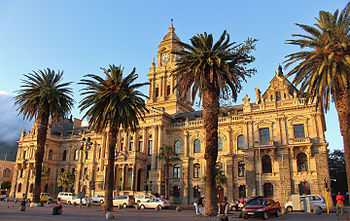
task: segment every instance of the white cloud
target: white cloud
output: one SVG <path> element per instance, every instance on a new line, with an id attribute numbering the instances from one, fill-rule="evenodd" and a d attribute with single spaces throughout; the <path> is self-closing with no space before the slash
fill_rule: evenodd
<path id="1" fill-rule="evenodd" d="M 10 95 L 6 92 L 4 91 L 0 91 L 0 141 L 2 141 L 6 143 L 12 143 L 18 140 L 20 136 L 21 131 L 25 129 L 27 130 L 31 128 L 32 124 L 33 123 L 27 120 L 23 120 L 22 116 L 17 116 L 16 106 L 15 108 L 14 105 L 14 97 Z"/>

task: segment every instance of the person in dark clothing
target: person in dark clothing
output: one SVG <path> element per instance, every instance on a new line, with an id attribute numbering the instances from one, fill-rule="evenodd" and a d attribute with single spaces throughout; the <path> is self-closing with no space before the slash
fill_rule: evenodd
<path id="1" fill-rule="evenodd" d="M 51 214 L 56 215 L 60 215 L 62 212 L 63 203 L 59 197 L 57 200 L 56 208 L 55 206 L 53 209 L 53 213 Z"/>
<path id="2" fill-rule="evenodd" d="M 219 203 L 218 208 L 219 206 L 219 212 L 218 216 L 220 217 L 220 221 L 228 221 L 228 217 L 229 205 L 227 201 L 227 197 L 224 197 L 224 201 Z"/>

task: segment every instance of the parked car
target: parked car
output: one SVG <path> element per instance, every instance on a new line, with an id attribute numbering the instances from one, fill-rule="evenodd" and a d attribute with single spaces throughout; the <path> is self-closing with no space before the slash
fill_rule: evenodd
<path id="1" fill-rule="evenodd" d="M 67 200 L 67 204 L 72 205 L 76 204 L 80 204 L 80 202 L 85 205 L 92 202 L 92 200 L 88 198 L 85 197 L 80 200 L 80 198 L 76 196 L 72 197 L 72 198 Z"/>
<path id="2" fill-rule="evenodd" d="M 120 195 L 122 196 L 118 196 L 113 199 L 113 206 L 123 206 L 125 208 L 129 206 L 130 207 L 134 206 L 135 202 L 135 198 L 133 196 L 129 195 Z"/>
<path id="3" fill-rule="evenodd" d="M 158 207 L 160 209 L 168 208 L 170 205 L 170 201 L 162 199 L 157 198 L 153 198 L 151 199 L 150 199 L 145 202 L 140 202 L 139 205 L 141 209 L 150 208 L 156 208 Z"/>
<path id="4" fill-rule="evenodd" d="M 104 203 L 104 197 L 100 195 L 98 195 L 94 197 L 90 197 L 90 199 L 93 201 L 91 202 L 98 203 Z"/>
<path id="5" fill-rule="evenodd" d="M 135 201 L 136 203 L 140 203 L 141 201 L 141 203 L 146 202 L 151 199 L 154 198 L 155 198 L 155 197 L 151 195 L 146 194 L 144 195 L 137 195 L 133 197 L 135 197 Z"/>
<path id="6" fill-rule="evenodd" d="M 311 211 L 318 207 L 319 208 L 323 211 L 327 210 L 326 209 L 326 203 L 324 199 L 321 195 L 303 195 L 305 196 L 300 196 L 300 203 L 299 207 L 297 206 L 298 205 L 293 205 L 293 201 L 287 201 L 284 206 L 287 211 L 290 212 L 294 211 L 295 210 L 299 210 L 303 211 L 304 209 L 304 200 L 306 197 L 309 198 Z M 301 208 L 299 209 L 297 208 Z"/>
<path id="7" fill-rule="evenodd" d="M 246 219 L 250 217 L 262 217 L 265 221 L 271 215 L 276 215 L 277 217 L 281 215 L 281 210 L 280 203 L 278 202 L 273 201 L 272 199 L 260 197 L 256 197 L 247 202 L 245 206 L 242 210 L 242 214 L 241 214 L 244 219 Z"/>
<path id="8" fill-rule="evenodd" d="M 40 202 L 47 202 L 49 199 L 49 197 L 47 193 L 41 193 L 40 196 Z M 29 199 L 30 202 L 32 202 L 34 197 L 33 194 Z"/>
<path id="9" fill-rule="evenodd" d="M 67 202 L 67 201 L 72 199 L 73 197 L 73 193 L 69 192 L 60 192 L 57 197 L 58 198 L 60 198 L 63 202 Z"/>

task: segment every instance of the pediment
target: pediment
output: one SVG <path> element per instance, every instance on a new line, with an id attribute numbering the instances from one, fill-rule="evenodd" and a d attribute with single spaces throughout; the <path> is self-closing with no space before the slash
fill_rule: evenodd
<path id="1" fill-rule="evenodd" d="M 257 126 L 264 125 L 270 125 L 274 123 L 274 122 L 269 120 L 263 119 L 265 120 L 258 121 L 256 124 Z"/>
<path id="2" fill-rule="evenodd" d="M 292 122 L 296 121 L 303 122 L 308 120 L 309 118 L 306 117 L 301 115 L 296 115 L 298 116 L 295 116 L 289 119 L 288 121 Z"/>

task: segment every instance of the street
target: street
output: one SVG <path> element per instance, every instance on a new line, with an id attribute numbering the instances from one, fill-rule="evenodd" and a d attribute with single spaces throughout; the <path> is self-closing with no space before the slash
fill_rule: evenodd
<path id="1" fill-rule="evenodd" d="M 88 221 L 105 220 L 104 212 L 102 211 L 100 206 L 83 207 L 81 208 L 72 206 L 64 205 L 63 210 L 63 214 L 55 216 L 51 214 L 54 204 L 49 205 L 45 205 L 45 207 L 27 207 L 25 212 L 19 212 L 18 209 L 19 203 L 16 204 L 12 202 L 0 202 L 0 220 L 10 221 L 35 220 L 65 220 L 63 221 L 74 220 L 80 221 L 84 220 Z M 173 221 L 195 221 L 220 220 L 216 217 L 203 217 L 195 215 L 193 210 L 184 210 L 181 212 L 177 212 L 174 210 L 166 210 L 156 211 L 152 209 L 147 209 L 142 211 L 130 208 L 119 210 L 115 209 L 116 219 L 114 220 L 127 221 L 141 220 L 150 221 L 160 220 Z M 291 213 L 277 217 L 270 217 L 269 220 L 306 220 L 310 221 L 313 220 L 317 221 L 322 220 L 347 220 L 348 214 L 346 214 L 342 217 L 337 217 L 334 213 L 329 215 L 325 214 L 319 215 L 299 213 Z M 243 220 L 242 218 L 238 218 L 238 213 L 231 212 L 229 220 Z M 260 218 L 252 218 L 248 220 L 263 220 Z"/>

